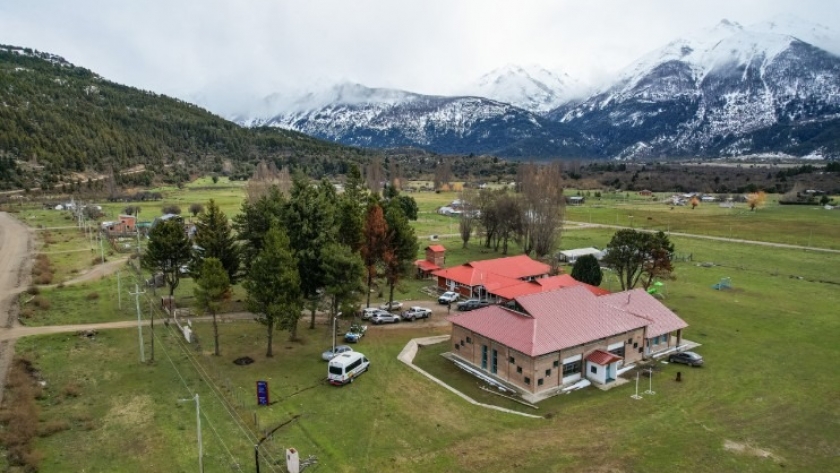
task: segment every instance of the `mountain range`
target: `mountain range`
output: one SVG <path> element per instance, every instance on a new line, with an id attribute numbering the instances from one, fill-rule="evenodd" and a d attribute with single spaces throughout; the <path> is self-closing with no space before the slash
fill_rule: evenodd
<path id="1" fill-rule="evenodd" d="M 484 154 L 521 158 L 659 158 L 693 156 L 718 157 L 771 152 L 795 155 L 840 156 L 840 35 L 827 28 L 789 17 L 781 17 L 747 27 L 725 19 L 713 27 L 676 40 L 636 60 L 596 92 L 578 97 L 584 88 L 568 75 L 534 67 L 507 66 L 487 74 L 454 96 L 435 96 L 345 83 L 293 97 L 277 94 L 231 119 L 245 126 L 274 126 L 345 144 L 378 148 L 415 147 L 439 153 Z"/>

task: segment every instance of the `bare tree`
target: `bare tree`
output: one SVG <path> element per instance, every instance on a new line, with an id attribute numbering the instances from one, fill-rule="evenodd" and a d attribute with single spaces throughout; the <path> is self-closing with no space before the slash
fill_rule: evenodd
<path id="1" fill-rule="evenodd" d="M 453 179 L 450 160 L 446 159 L 443 159 L 436 164 L 434 174 L 434 188 L 437 190 L 448 188 Z"/>
<path id="2" fill-rule="evenodd" d="M 471 237 L 472 233 L 478 222 L 478 218 L 480 214 L 477 207 L 477 192 L 471 188 L 464 188 L 459 195 L 462 207 L 462 212 L 460 216 L 459 227 L 460 235 L 463 242 L 463 248 L 466 248 Z"/>
<path id="3" fill-rule="evenodd" d="M 520 236 L 525 253 L 529 254 L 533 251 L 539 259 L 548 255 L 559 245 L 565 214 L 565 198 L 563 194 L 563 184 L 562 165 L 558 163 L 543 165 L 530 163 L 520 165 L 518 172 L 518 186 L 520 190 L 521 204 L 521 232 Z"/>
<path id="4" fill-rule="evenodd" d="M 382 183 L 384 179 L 382 158 L 379 156 L 375 156 L 371 160 L 369 165 L 365 169 L 365 177 L 368 188 L 375 194 L 379 194 L 382 189 Z"/>
<path id="5" fill-rule="evenodd" d="M 289 195 L 292 184 L 292 179 L 289 171 L 287 167 L 278 170 L 274 162 L 269 162 L 261 161 L 257 166 L 246 186 L 246 194 L 249 202 L 257 202 L 260 198 L 269 194 L 269 191 L 272 186 L 276 187 L 284 197 Z"/>

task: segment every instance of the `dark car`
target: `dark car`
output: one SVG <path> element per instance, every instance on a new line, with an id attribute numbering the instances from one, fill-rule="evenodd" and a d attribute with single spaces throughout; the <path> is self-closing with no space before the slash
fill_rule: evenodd
<path id="1" fill-rule="evenodd" d="M 681 352 L 669 355 L 668 361 L 672 363 L 680 363 L 692 366 L 698 367 L 703 365 L 704 361 L 702 356 L 696 353 L 692 352 Z"/>
<path id="2" fill-rule="evenodd" d="M 457 308 L 458 311 L 469 311 L 484 307 L 490 305 L 490 302 L 481 300 L 474 299 L 471 299 L 458 303 Z"/>

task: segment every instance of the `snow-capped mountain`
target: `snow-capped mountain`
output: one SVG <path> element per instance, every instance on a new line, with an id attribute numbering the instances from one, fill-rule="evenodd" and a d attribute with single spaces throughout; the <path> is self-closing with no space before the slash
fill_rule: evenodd
<path id="1" fill-rule="evenodd" d="M 490 153 L 502 155 L 532 155 L 530 143 L 538 142 L 545 155 L 581 152 L 582 138 L 556 130 L 558 125 L 537 115 L 512 105 L 475 96 L 453 97 L 423 95 L 394 89 L 370 88 L 358 84 L 344 83 L 330 88 L 296 97 L 272 96 L 267 98 L 261 108 L 269 114 L 253 117 L 237 116 L 234 121 L 249 126 L 275 126 L 350 145 L 369 147 L 417 147 L 441 153 Z M 284 113 L 271 114 L 279 109 Z"/>
<path id="2" fill-rule="evenodd" d="M 586 157 L 617 158 L 738 155 L 762 152 L 783 152 L 795 155 L 840 155 L 840 35 L 829 29 L 791 17 L 780 17 L 747 27 L 726 19 L 713 27 L 676 40 L 644 56 L 621 71 L 610 85 L 582 100 L 568 100 L 581 87 L 569 78 L 538 67 L 507 66 L 487 74 L 457 96 L 434 96 L 346 83 L 300 94 L 276 94 L 234 120 L 247 126 L 276 126 L 351 145 L 375 147 L 414 146 L 440 153 L 490 153 L 510 157 Z"/>
<path id="3" fill-rule="evenodd" d="M 840 125 L 840 57 L 798 38 L 810 35 L 824 44 L 832 44 L 830 31 L 816 27 L 806 28 L 803 22 L 768 22 L 747 28 L 725 19 L 715 27 L 673 42 L 630 65 L 610 87 L 577 104 L 569 104 L 552 111 L 548 116 L 571 126 L 587 135 L 606 137 L 598 139 L 600 155 L 629 157 L 638 156 L 637 149 L 649 156 L 737 154 L 771 150 L 805 154 L 823 146 L 831 146 L 834 152 L 840 151 L 840 145 L 820 131 Z M 782 32 L 783 26 L 796 27 L 795 35 Z"/>
<path id="4" fill-rule="evenodd" d="M 469 95 L 487 98 L 512 105 L 537 113 L 546 113 L 573 98 L 580 88 L 578 82 L 572 79 L 568 74 L 553 72 L 537 65 L 525 66 L 508 65 L 483 75 L 478 80 L 459 91 L 461 95 Z"/>

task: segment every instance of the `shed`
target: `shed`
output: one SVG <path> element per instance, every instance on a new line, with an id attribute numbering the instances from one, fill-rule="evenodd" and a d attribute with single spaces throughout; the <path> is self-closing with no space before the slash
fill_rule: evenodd
<path id="1" fill-rule="evenodd" d="M 599 261 L 603 258 L 604 252 L 593 247 L 587 248 L 573 249 L 560 251 L 558 254 L 558 258 L 561 262 L 565 262 L 569 264 L 574 264 L 580 256 L 589 255 L 593 255 Z"/>

